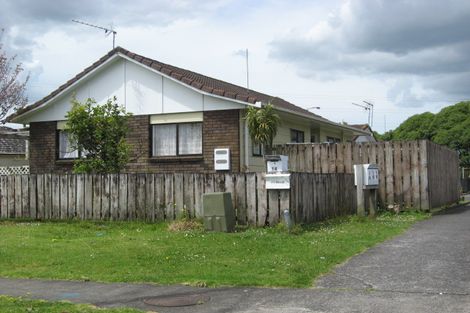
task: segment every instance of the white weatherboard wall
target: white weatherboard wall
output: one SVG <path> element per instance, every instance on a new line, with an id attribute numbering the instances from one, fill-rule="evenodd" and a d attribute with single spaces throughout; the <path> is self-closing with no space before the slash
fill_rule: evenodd
<path id="1" fill-rule="evenodd" d="M 126 110 L 135 114 L 154 114 L 163 113 L 163 77 L 141 66 L 124 60 L 125 70 L 125 86 L 126 93 L 124 101 L 125 102 Z"/>
<path id="2" fill-rule="evenodd" d="M 244 108 L 245 104 L 219 98 L 215 96 L 204 94 L 194 89 L 143 66 L 127 60 L 118 56 L 75 85 L 71 89 L 54 99 L 45 107 L 36 110 L 24 116 L 19 122 L 26 123 L 32 122 L 64 120 L 66 114 L 71 108 L 71 100 L 74 94 L 79 101 L 83 101 L 88 98 L 93 98 L 100 104 L 115 96 L 120 104 L 124 105 L 127 111 L 137 115 L 188 112 L 196 112 L 216 110 L 239 109 Z"/>

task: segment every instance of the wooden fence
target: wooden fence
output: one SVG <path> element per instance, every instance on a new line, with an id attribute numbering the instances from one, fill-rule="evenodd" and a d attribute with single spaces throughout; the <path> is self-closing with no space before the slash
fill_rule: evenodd
<path id="1" fill-rule="evenodd" d="M 277 146 L 275 148 L 276 153 L 289 155 L 289 169 L 294 172 L 323 173 L 354 173 L 353 165 L 357 164 L 372 163 L 379 164 L 379 200 L 382 207 L 391 204 L 399 204 L 407 208 L 413 208 L 425 210 L 458 201 L 460 196 L 459 177 L 459 160 L 457 152 L 425 140 L 418 141 L 402 141 L 367 143 L 321 144 L 292 144 Z"/>
<path id="2" fill-rule="evenodd" d="M 267 224 L 272 225 L 278 223 L 284 210 L 290 208 L 296 222 L 313 222 L 331 217 L 355 212 L 355 194 L 352 175 L 342 174 L 325 175 L 293 173 L 291 180 L 292 189 L 279 191 L 265 190 L 265 173 L 215 174 L 164 174 L 57 175 L 50 174 L 0 176 L 0 218 L 65 219 L 124 220 L 139 220 L 154 221 L 173 220 L 185 210 L 192 216 L 202 216 L 202 197 L 203 193 L 227 191 L 232 193 L 232 199 L 238 223 L 263 226 Z"/>

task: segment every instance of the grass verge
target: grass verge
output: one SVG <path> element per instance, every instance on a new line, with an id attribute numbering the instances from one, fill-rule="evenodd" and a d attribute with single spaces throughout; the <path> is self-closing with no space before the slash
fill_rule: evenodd
<path id="1" fill-rule="evenodd" d="M 29 222 L 7 221 L 0 222 L 0 277 L 106 281 L 104 282 L 149 282 L 161 284 L 187 284 L 201 286 L 221 286 L 225 285 L 250 286 L 310 287 L 315 278 L 327 272 L 334 266 L 376 244 L 401 233 L 418 220 L 426 219 L 430 214 L 406 212 L 398 215 L 383 214 L 374 219 L 353 217 L 344 217 L 305 227 L 295 234 L 289 234 L 280 228 L 251 228 L 235 233 L 210 233 L 198 230 L 176 232 L 168 231 L 168 223 L 150 224 L 134 222 Z"/>
<path id="2" fill-rule="evenodd" d="M 27 299 L 0 296 L 0 312 L 5 313 L 25 313 L 23 312 L 32 313 L 135 313 L 144 312 L 137 310 L 124 308 L 120 309 L 106 309 L 98 308 L 88 305 L 78 304 L 74 304 L 66 302 L 49 302 L 41 300 L 25 300 Z"/>

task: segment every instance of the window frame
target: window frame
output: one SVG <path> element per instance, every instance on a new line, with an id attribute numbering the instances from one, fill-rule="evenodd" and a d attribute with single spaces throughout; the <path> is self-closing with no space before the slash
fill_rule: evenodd
<path id="1" fill-rule="evenodd" d="M 66 129 L 56 129 L 56 160 L 63 161 L 71 161 L 79 159 L 83 157 L 82 152 L 82 151 L 78 149 L 73 151 L 77 151 L 78 152 L 78 156 L 76 157 L 66 158 L 62 158 L 61 156 L 60 137 L 60 133 L 63 132 L 68 132 L 68 130 Z"/>
<path id="2" fill-rule="evenodd" d="M 150 157 L 155 159 L 162 158 L 162 159 L 169 158 L 175 158 L 196 157 L 203 156 L 204 150 L 203 121 L 198 121 L 197 122 L 193 122 L 171 123 L 166 123 L 150 124 L 150 147 L 149 151 Z M 159 126 L 162 125 L 176 125 L 176 155 L 153 155 L 154 135 L 154 130 L 153 132 L 155 126 Z M 186 124 L 201 124 L 201 154 L 179 154 L 179 125 L 183 125 Z"/>
<path id="3" fill-rule="evenodd" d="M 264 153 L 264 148 L 263 144 L 260 143 L 258 144 L 260 148 L 258 149 L 260 149 L 260 153 L 255 153 L 255 146 L 258 145 L 252 142 L 252 156 L 255 157 L 263 157 Z"/>
<path id="4" fill-rule="evenodd" d="M 290 142 L 292 143 L 305 143 L 305 132 L 300 130 L 291 128 L 290 131 Z M 300 142 L 298 140 L 298 135 L 301 134 L 302 134 L 302 139 L 304 139 Z M 296 141 L 293 141 L 293 134 L 297 135 L 296 136 Z"/>
<path id="5" fill-rule="evenodd" d="M 334 144 L 341 143 L 341 139 L 339 137 L 327 136 L 326 139 L 327 143 Z"/>

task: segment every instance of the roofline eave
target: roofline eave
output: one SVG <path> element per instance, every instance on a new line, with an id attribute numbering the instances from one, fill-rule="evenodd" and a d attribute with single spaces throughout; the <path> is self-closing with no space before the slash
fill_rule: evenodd
<path id="1" fill-rule="evenodd" d="M 284 112 L 289 113 L 306 118 L 310 120 L 314 120 L 314 121 L 345 129 L 346 129 L 353 132 L 354 134 L 367 135 L 370 133 L 363 131 L 360 130 L 347 125 L 340 124 L 321 117 L 313 116 L 287 109 L 278 107 L 275 107 L 275 109 Z"/>
<path id="2" fill-rule="evenodd" d="M 47 101 L 40 105 L 11 118 L 7 118 L 7 122 L 25 124 L 22 120 L 29 115 L 49 105 L 53 101 L 86 79 L 119 57 L 124 59 L 135 64 L 173 81 L 185 87 L 195 91 L 203 95 L 237 103 L 245 106 L 249 106 L 260 107 L 259 103 L 252 103 L 217 95 L 210 93 L 204 91 L 184 83 L 170 76 L 152 68 L 133 59 L 125 55 L 120 52 L 117 52 L 104 62 L 64 89 Z"/>

